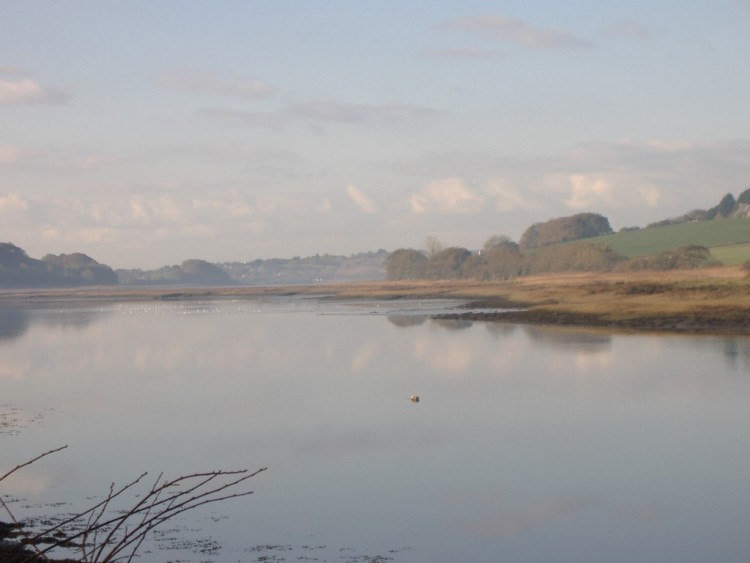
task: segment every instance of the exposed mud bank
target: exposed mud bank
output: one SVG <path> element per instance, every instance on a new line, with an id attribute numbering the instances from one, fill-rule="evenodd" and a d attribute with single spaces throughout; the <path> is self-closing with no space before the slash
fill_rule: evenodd
<path id="1" fill-rule="evenodd" d="M 604 328 L 627 331 L 688 333 L 701 334 L 727 334 L 750 335 L 750 310 L 738 311 L 729 311 L 719 314 L 712 312 L 690 312 L 675 314 L 665 314 L 641 315 L 629 318 L 611 319 L 605 314 L 597 314 L 567 311 L 554 311 L 538 309 L 489 312 L 471 312 L 441 315 L 435 318 L 491 322 L 523 323 L 539 325 Z"/>

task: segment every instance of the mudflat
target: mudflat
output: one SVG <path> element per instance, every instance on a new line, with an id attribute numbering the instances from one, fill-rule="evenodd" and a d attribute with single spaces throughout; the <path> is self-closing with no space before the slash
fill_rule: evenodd
<path id="1" fill-rule="evenodd" d="M 248 298 L 271 296 L 315 296 L 327 299 L 361 298 L 391 300 L 413 298 L 455 298 L 467 300 L 467 308 L 445 317 L 494 322 L 507 322 L 619 328 L 625 330 L 750 334 L 750 275 L 739 267 L 722 267 L 711 269 L 659 272 L 593 273 L 564 273 L 522 277 L 507 281 L 450 280 L 383 281 L 286 286 L 243 286 L 220 288 L 190 288 L 92 287 L 71 289 L 7 290 L 0 292 L 0 301 L 89 300 L 178 300 Z"/>

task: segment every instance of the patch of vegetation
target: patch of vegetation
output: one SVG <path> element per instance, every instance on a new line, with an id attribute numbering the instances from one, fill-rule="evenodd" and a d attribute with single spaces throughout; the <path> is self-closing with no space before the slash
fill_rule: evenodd
<path id="1" fill-rule="evenodd" d="M 693 245 L 700 245 L 711 249 L 737 243 L 750 243 L 750 218 L 737 218 L 735 219 L 719 219 L 707 221 L 688 222 L 636 230 L 631 230 L 594 238 L 589 242 L 608 245 L 616 252 L 630 258 L 657 254 L 677 248 Z"/>
<path id="2" fill-rule="evenodd" d="M 722 265 L 712 255 L 708 248 L 700 246 L 693 245 L 663 252 L 653 256 L 635 258 L 621 262 L 616 265 L 616 269 L 624 271 L 645 270 L 678 270 L 708 268 L 716 267 Z"/>
<path id="3" fill-rule="evenodd" d="M 546 222 L 533 224 L 523 234 L 519 242 L 520 248 L 526 250 L 537 248 L 548 245 L 567 241 L 594 237 L 612 232 L 608 219 L 601 215 L 593 213 L 583 213 L 572 216 L 552 219 Z"/>
<path id="4" fill-rule="evenodd" d="M 720 262 L 725 265 L 740 265 L 749 260 L 750 260 L 750 242 L 745 243 L 738 243 L 720 246 L 711 247 L 710 250 L 712 255 Z"/>
<path id="5" fill-rule="evenodd" d="M 551 272 L 586 271 L 591 272 L 600 272 L 609 271 L 625 259 L 606 245 L 579 242 L 562 245 L 549 246 L 528 254 L 524 261 L 524 272 L 530 274 L 539 274 Z"/>

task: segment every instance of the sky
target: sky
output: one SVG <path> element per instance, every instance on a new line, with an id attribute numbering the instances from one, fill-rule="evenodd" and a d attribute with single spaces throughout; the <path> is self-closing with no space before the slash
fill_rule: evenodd
<path id="1" fill-rule="evenodd" d="M 736 196 L 750 186 L 750 0 L 515 1 L 191 0 L 0 0 L 0 241 L 20 246 L 32 257 L 80 251 L 115 268 L 156 268 L 194 258 L 217 262 L 419 248 L 432 236 L 445 245 L 478 249 L 494 234 L 518 240 L 531 224 L 583 212 L 604 214 L 615 231 L 714 206 L 727 192 Z"/>

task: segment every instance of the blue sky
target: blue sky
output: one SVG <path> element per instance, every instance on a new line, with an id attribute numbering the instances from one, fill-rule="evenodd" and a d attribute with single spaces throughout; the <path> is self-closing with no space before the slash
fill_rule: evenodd
<path id="1" fill-rule="evenodd" d="M 137 1 L 0 0 L 0 240 L 18 244 L 33 257 L 81 251 L 114 267 L 153 268 L 193 258 L 220 261 L 419 247 L 432 235 L 446 244 L 478 249 L 491 235 L 504 234 L 517 240 L 531 223 L 587 211 L 605 214 L 616 230 L 715 205 L 726 192 L 737 195 L 750 186 L 750 33 L 750 0 L 518 2 L 459 1 Z"/>

